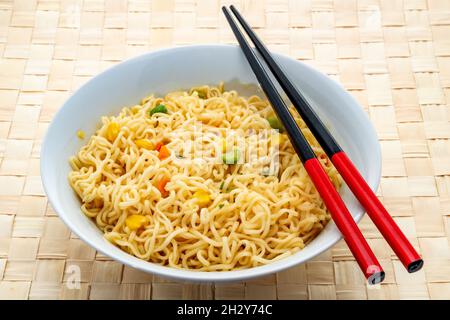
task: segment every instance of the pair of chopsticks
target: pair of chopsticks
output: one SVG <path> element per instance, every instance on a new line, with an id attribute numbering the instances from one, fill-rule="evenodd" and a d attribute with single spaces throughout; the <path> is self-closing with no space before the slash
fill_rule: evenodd
<path id="1" fill-rule="evenodd" d="M 411 273 L 420 270 L 424 262 L 350 160 L 306 100 L 291 82 L 265 46 L 235 7 L 231 6 L 231 10 L 253 43 L 267 65 L 325 152 L 353 193 L 365 209 L 372 220 L 407 270 Z M 221 8 L 237 40 L 257 79 L 280 120 L 283 124 L 294 148 L 329 211 L 336 225 L 340 231 L 369 283 L 374 284 L 382 282 L 385 275 L 383 269 L 362 234 L 339 194 L 336 190 L 292 116 L 260 60 L 250 46 L 226 7 Z"/>

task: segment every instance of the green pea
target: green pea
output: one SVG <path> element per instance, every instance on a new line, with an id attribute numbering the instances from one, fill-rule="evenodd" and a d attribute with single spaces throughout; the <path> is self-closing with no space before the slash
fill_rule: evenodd
<path id="1" fill-rule="evenodd" d="M 159 105 L 150 110 L 149 115 L 152 116 L 156 113 L 166 113 L 167 115 L 168 111 L 168 110 L 165 105 L 161 104 L 159 104 Z"/>
<path id="2" fill-rule="evenodd" d="M 273 116 L 274 117 L 269 117 L 267 120 L 272 128 L 274 129 L 278 129 L 280 133 L 285 131 L 285 129 L 283 125 L 277 117 Z"/>

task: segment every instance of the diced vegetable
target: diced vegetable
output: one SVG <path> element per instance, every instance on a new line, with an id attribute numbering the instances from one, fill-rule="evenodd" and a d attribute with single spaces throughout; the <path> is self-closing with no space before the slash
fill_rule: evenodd
<path id="1" fill-rule="evenodd" d="M 220 186 L 221 191 L 224 187 L 224 185 L 225 181 L 222 181 L 220 185 Z"/>
<path id="2" fill-rule="evenodd" d="M 267 120 L 272 128 L 275 129 L 279 130 L 280 132 L 284 132 L 284 127 L 280 121 L 277 117 L 273 116 L 274 117 L 269 117 Z"/>
<path id="3" fill-rule="evenodd" d="M 155 150 L 160 151 L 161 147 L 165 144 L 164 143 L 160 141 L 160 142 L 157 143 L 155 147 Z"/>
<path id="4" fill-rule="evenodd" d="M 165 188 L 165 187 L 170 180 L 169 178 L 165 177 L 164 177 L 160 179 L 157 184 L 157 188 L 160 192 L 163 197 L 167 197 L 169 194 L 169 193 Z"/>
<path id="5" fill-rule="evenodd" d="M 153 149 L 153 145 L 151 141 L 147 139 L 139 139 L 135 141 L 136 146 L 139 148 L 148 149 L 146 150 L 151 150 Z"/>
<path id="6" fill-rule="evenodd" d="M 220 204 L 218 205 L 219 209 L 222 209 L 224 206 L 224 204 Z"/>
<path id="7" fill-rule="evenodd" d="M 196 200 L 197 204 L 201 207 L 205 207 L 206 206 L 210 203 L 211 199 L 210 194 L 207 192 L 203 190 L 199 190 L 195 192 L 193 196 Z"/>
<path id="8" fill-rule="evenodd" d="M 223 154 L 222 158 L 224 163 L 227 164 L 236 164 L 238 161 L 240 157 L 240 152 L 238 148 L 234 148 L 233 150 Z"/>
<path id="9" fill-rule="evenodd" d="M 150 110 L 149 115 L 152 116 L 156 113 L 166 113 L 167 115 L 168 111 L 165 105 L 161 104 L 159 104 L 159 105 Z"/>
<path id="10" fill-rule="evenodd" d="M 80 130 L 77 131 L 77 136 L 79 139 L 83 139 L 85 138 L 85 134 L 84 131 Z"/>
<path id="11" fill-rule="evenodd" d="M 145 216 L 136 214 L 127 217 L 125 222 L 128 227 L 131 230 L 136 230 L 144 226 L 148 221 L 148 220 Z"/>
<path id="12" fill-rule="evenodd" d="M 120 130 L 119 124 L 116 122 L 110 122 L 108 126 L 106 132 L 106 137 L 110 142 L 114 142 L 114 141 L 117 137 Z"/>
<path id="13" fill-rule="evenodd" d="M 159 150 L 158 158 L 161 160 L 163 160 L 169 157 L 170 155 L 170 150 L 164 145 L 162 145 Z"/>

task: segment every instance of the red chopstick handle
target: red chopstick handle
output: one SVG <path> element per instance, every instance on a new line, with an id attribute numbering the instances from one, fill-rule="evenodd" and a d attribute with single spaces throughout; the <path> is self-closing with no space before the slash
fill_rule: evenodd
<path id="1" fill-rule="evenodd" d="M 384 272 L 382 268 L 362 234 L 342 199 L 319 162 L 316 157 L 305 161 L 304 166 L 330 213 L 336 225 L 343 235 L 345 240 L 359 265 L 364 274 L 371 284 L 375 284 L 384 280 Z"/>
<path id="2" fill-rule="evenodd" d="M 423 261 L 419 255 L 395 222 L 372 190 L 345 153 L 341 151 L 334 154 L 331 158 L 331 160 L 335 167 L 361 204 L 366 210 L 369 216 L 372 220 L 400 260 L 410 273 L 420 270 L 423 265 Z"/>

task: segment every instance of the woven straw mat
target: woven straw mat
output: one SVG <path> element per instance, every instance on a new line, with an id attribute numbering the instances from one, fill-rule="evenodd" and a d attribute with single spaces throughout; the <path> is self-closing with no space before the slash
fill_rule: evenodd
<path id="1" fill-rule="evenodd" d="M 0 0 L 0 299 L 318 299 L 450 299 L 450 111 L 450 0 L 384 0 L 256 1 L 161 0 L 148 2 L 141 0 L 41 0 Z M 426 261 L 423 271 L 409 275 L 369 219 L 365 217 L 359 225 L 387 273 L 383 285 L 371 287 L 367 285 L 345 243 L 341 241 L 331 249 L 307 263 L 280 273 L 246 282 L 223 284 L 194 284 L 171 281 L 124 266 L 98 253 L 78 239 L 61 221 L 48 202 L 40 182 L 39 157 L 42 138 L 53 116 L 66 98 L 83 83 L 106 68 L 130 57 L 160 48 L 198 43 L 236 43 L 220 9 L 221 5 L 233 3 L 238 7 L 272 51 L 288 55 L 311 65 L 339 81 L 361 104 L 377 130 L 382 150 L 383 170 L 378 195 L 403 230 Z M 74 266 L 80 269 L 81 282 L 76 289 L 68 285 Z"/>

